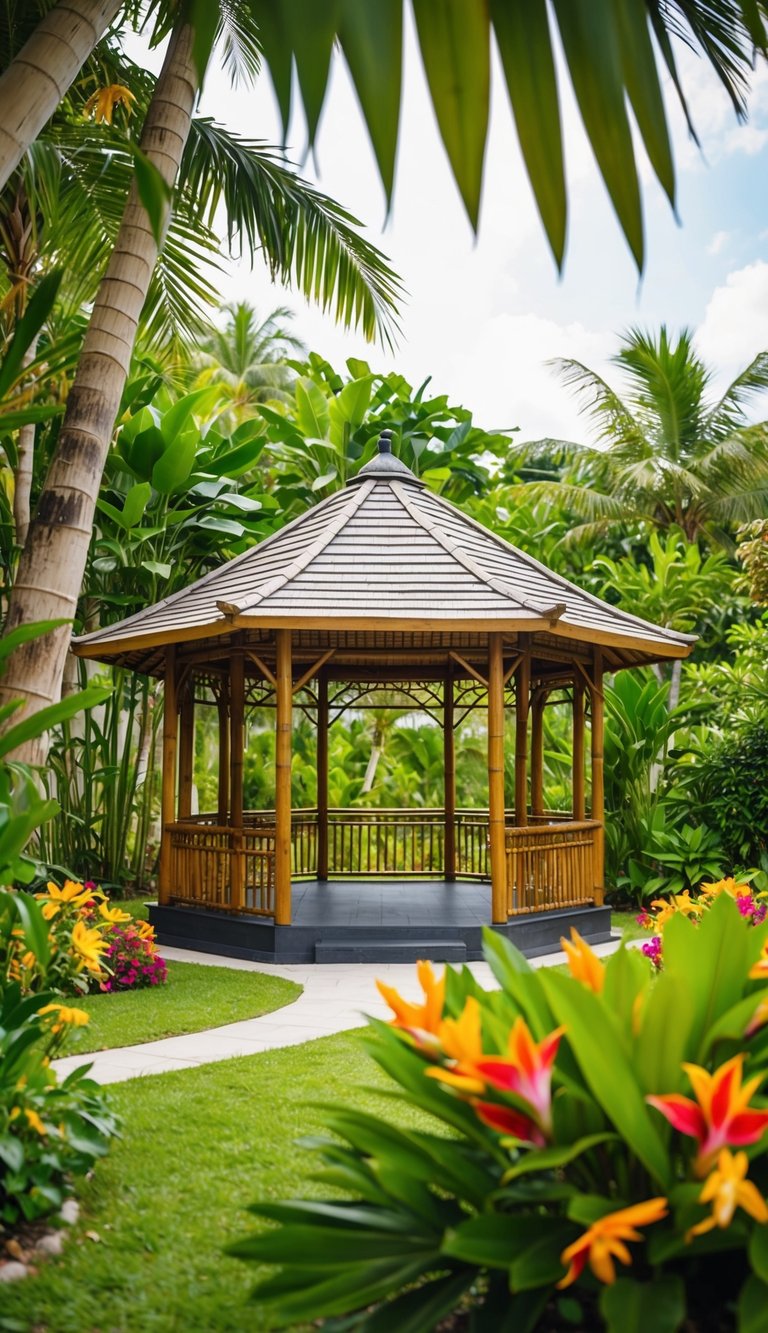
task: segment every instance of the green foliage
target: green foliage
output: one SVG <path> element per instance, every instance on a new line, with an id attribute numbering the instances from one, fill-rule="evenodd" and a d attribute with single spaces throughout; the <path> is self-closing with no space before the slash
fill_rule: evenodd
<path id="1" fill-rule="evenodd" d="M 319 1159 L 316 1177 L 326 1197 L 257 1202 L 251 1211 L 277 1225 L 240 1241 L 230 1252 L 250 1262 L 281 1265 L 276 1275 L 262 1279 L 253 1295 L 272 1312 L 272 1328 L 345 1315 L 344 1328 L 366 1333 L 404 1325 L 415 1333 L 427 1333 L 466 1296 L 477 1328 L 536 1328 L 544 1309 L 557 1298 L 556 1284 L 572 1285 L 581 1326 L 617 1333 L 648 1327 L 675 1330 L 684 1319 L 694 1328 L 713 1307 L 724 1313 L 752 1303 L 754 1282 L 764 1274 L 763 1200 L 768 1184 L 768 1115 L 761 1109 L 754 1120 L 749 1158 L 733 1157 L 728 1145 L 744 1142 L 732 1117 L 741 1106 L 735 1084 L 715 1145 L 709 1104 L 701 1093 L 697 1121 L 678 1119 L 678 1107 L 691 1090 L 685 1064 L 696 1063 L 723 1089 L 730 1078 L 765 1077 L 766 1042 L 761 1011 L 766 982 L 749 979 L 768 939 L 768 925 L 748 925 L 726 893 L 695 927 L 679 914 L 665 928 L 665 974 L 657 980 L 640 954 L 621 948 L 604 966 L 576 936 L 570 976 L 532 968 L 507 942 L 487 931 L 485 953 L 502 989 L 483 993 L 469 973 L 447 969 L 445 988 L 422 963 L 423 1005 L 386 992 L 398 1019 L 392 1027 L 372 1020 L 368 1050 L 394 1082 L 392 1107 L 404 1104 L 431 1116 L 428 1130 L 402 1128 L 385 1111 L 376 1116 L 336 1105 L 324 1113 L 330 1136 L 307 1141 Z M 749 1201 L 713 1214 L 719 1176 L 733 1165 L 757 1186 Z M 618 1283 L 614 1257 L 632 1268 Z"/>
<path id="2" fill-rule="evenodd" d="M 725 849 L 733 862 L 750 865 L 765 865 L 768 858 L 768 785 L 765 780 L 768 769 L 768 719 L 763 716 L 745 722 L 738 731 L 710 744 L 699 756 L 691 786 L 694 798 L 702 815 L 713 828 L 717 829 Z"/>

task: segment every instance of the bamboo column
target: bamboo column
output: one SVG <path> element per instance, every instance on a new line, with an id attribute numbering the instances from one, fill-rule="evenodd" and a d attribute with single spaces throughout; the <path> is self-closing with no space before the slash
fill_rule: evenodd
<path id="1" fill-rule="evenodd" d="M 227 821 L 229 808 L 229 774 L 230 766 L 228 682 L 222 679 L 221 690 L 217 706 L 218 714 L 218 816 L 219 824 L 223 826 Z"/>
<path id="2" fill-rule="evenodd" d="M 530 688 L 530 652 L 521 642 L 523 657 L 515 673 L 515 816 L 515 822 L 518 827 L 526 827 L 528 820 L 527 781 L 527 761 L 528 719 Z"/>
<path id="3" fill-rule="evenodd" d="M 172 855 L 170 827 L 175 821 L 176 787 L 177 735 L 176 647 L 172 645 L 166 649 L 165 662 L 162 767 L 161 814 L 161 843 L 158 882 L 158 900 L 161 905 L 169 902 L 171 893 Z"/>
<path id="4" fill-rule="evenodd" d="M 231 906 L 235 909 L 242 909 L 245 898 L 245 864 L 243 834 L 243 777 L 244 755 L 244 652 L 234 647 L 230 660 L 229 692 L 230 696 L 230 804 L 229 815 L 231 856 L 230 867 Z"/>
<path id="5" fill-rule="evenodd" d="M 276 774 L 275 921 L 276 925 L 289 925 L 291 921 L 291 747 L 293 686 L 292 681 L 291 630 L 276 630 L 277 659 L 276 664 Z"/>
<path id="6" fill-rule="evenodd" d="M 544 762 L 543 731 L 543 721 L 547 695 L 547 691 L 541 686 L 534 691 L 531 702 L 531 815 L 541 817 L 544 813 L 543 786 Z"/>
<path id="7" fill-rule="evenodd" d="M 317 723 L 317 879 L 325 882 L 328 878 L 328 774 L 329 714 L 327 677 L 321 672 L 317 681 L 318 700 Z"/>
<path id="8" fill-rule="evenodd" d="M 603 664 L 601 651 L 597 648 L 594 655 L 593 678 L 593 688 L 591 692 L 591 713 L 592 807 L 591 811 L 592 819 L 599 822 L 599 828 L 594 829 L 594 897 L 596 905 L 602 905 L 604 898 L 604 762 L 603 758 L 604 708 L 603 685 Z"/>
<path id="9" fill-rule="evenodd" d="M 195 718 L 194 679 L 190 676 L 181 705 L 179 715 L 179 780 L 178 813 L 179 819 L 188 818 L 192 812 L 192 801 L 194 760 Z"/>
<path id="10" fill-rule="evenodd" d="M 444 763 L 444 876 L 446 881 L 456 881 L 456 785 L 453 672 L 449 670 L 444 685 L 443 728 Z"/>
<path id="11" fill-rule="evenodd" d="M 576 680 L 573 687 L 573 723 L 572 746 L 572 811 L 574 820 L 581 821 L 585 820 L 585 775 L 584 766 L 585 744 L 585 692 L 583 682 Z"/>
<path id="12" fill-rule="evenodd" d="M 502 637 L 497 633 L 490 633 L 489 638 L 488 683 L 488 757 L 489 827 L 492 923 L 505 923 L 508 919 L 505 820 L 504 747 L 504 678 Z"/>

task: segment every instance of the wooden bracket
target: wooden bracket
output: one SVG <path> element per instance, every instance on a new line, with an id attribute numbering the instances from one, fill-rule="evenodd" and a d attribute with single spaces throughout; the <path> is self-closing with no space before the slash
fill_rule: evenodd
<path id="1" fill-rule="evenodd" d="M 598 688 L 585 669 L 578 661 L 574 661 L 574 665 L 584 680 L 591 696 L 597 695 L 602 700 L 604 697 L 602 690 Z"/>
<path id="2" fill-rule="evenodd" d="M 320 658 L 301 675 L 298 680 L 293 686 L 293 694 L 297 693 L 303 686 L 317 674 L 322 667 L 335 653 L 336 649 L 332 647 L 322 654 Z"/>
<path id="3" fill-rule="evenodd" d="M 504 685 L 506 686 L 522 661 L 524 655 L 523 653 L 519 653 L 513 660 L 511 664 L 504 673 L 503 680 Z"/>
<path id="4" fill-rule="evenodd" d="M 488 679 L 482 675 L 479 671 L 470 664 L 459 654 L 451 649 L 449 656 L 465 670 L 469 675 L 475 679 L 486 688 L 488 687 Z"/>
<path id="5" fill-rule="evenodd" d="M 277 685 L 276 676 L 264 662 L 252 650 L 246 650 L 246 654 L 253 662 L 268 682 L 276 689 Z"/>

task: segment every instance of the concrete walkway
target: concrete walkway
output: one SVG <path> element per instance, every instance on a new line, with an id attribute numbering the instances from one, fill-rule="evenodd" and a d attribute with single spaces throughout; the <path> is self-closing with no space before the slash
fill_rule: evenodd
<path id="1" fill-rule="evenodd" d="M 367 1014 L 383 1018 L 390 1015 L 375 986 L 377 976 L 413 999 L 418 993 L 414 964 L 350 964 L 272 965 L 165 947 L 162 954 L 166 959 L 264 973 L 292 980 L 305 987 L 298 1000 L 269 1014 L 198 1032 L 127 1047 L 65 1057 L 55 1062 L 54 1067 L 63 1076 L 84 1063 L 93 1062 L 91 1077 L 103 1084 L 121 1082 L 132 1078 L 186 1068 L 301 1043 L 361 1026 Z M 479 983 L 490 989 L 497 985 L 485 961 L 467 964 Z M 558 953 L 531 960 L 536 967 L 565 963 L 565 955 Z M 619 940 L 594 947 L 600 956 L 614 952 Z"/>

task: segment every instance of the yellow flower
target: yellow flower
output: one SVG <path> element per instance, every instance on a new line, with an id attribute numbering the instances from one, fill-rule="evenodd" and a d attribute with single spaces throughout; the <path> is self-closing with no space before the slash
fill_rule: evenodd
<path id="1" fill-rule="evenodd" d="M 723 892 L 734 899 L 739 896 L 750 893 L 750 886 L 745 883 L 737 883 L 732 876 L 713 883 L 702 885 L 701 890 L 702 894 L 713 899 L 719 897 Z"/>
<path id="2" fill-rule="evenodd" d="M 140 938 L 154 941 L 155 935 L 154 927 L 147 921 L 136 921 L 135 926 L 136 930 Z"/>
<path id="3" fill-rule="evenodd" d="M 561 946 L 567 956 L 568 965 L 572 976 L 597 994 L 602 993 L 605 977 L 604 965 L 576 929 L 571 927 L 571 942 L 561 937 Z"/>
<path id="4" fill-rule="evenodd" d="M 78 1027 L 89 1024 L 89 1014 L 84 1010 L 54 1002 L 42 1007 L 38 1012 L 41 1016 L 50 1013 L 57 1015 L 57 1020 L 52 1027 L 52 1033 L 57 1034 L 67 1025 Z"/>
<path id="5" fill-rule="evenodd" d="M 131 915 L 116 907 L 109 907 L 105 902 L 99 903 L 99 915 L 107 922 L 114 924 L 124 923 L 131 920 Z"/>
<path id="6" fill-rule="evenodd" d="M 700 1203 L 712 1203 L 712 1212 L 710 1216 L 691 1228 L 686 1234 L 686 1242 L 695 1236 L 703 1234 L 717 1227 L 724 1229 L 730 1225 L 737 1208 L 741 1208 L 761 1224 L 768 1222 L 768 1206 L 754 1183 L 746 1179 L 749 1165 L 747 1154 L 742 1151 L 735 1154 L 725 1147 L 718 1155 L 717 1165 L 705 1182 L 699 1198 Z"/>
<path id="7" fill-rule="evenodd" d="M 81 920 L 74 925 L 71 940 L 73 948 L 79 957 L 79 966 L 84 967 L 93 974 L 100 975 L 102 971 L 100 955 L 106 950 L 107 945 L 98 929 L 87 927 Z"/>
<path id="8" fill-rule="evenodd" d="M 44 1124 L 37 1111 L 31 1108 L 25 1108 L 24 1113 L 30 1126 L 41 1136 L 45 1136 L 47 1132 Z"/>
<path id="9" fill-rule="evenodd" d="M 54 882 L 48 882 L 46 893 L 36 894 L 37 899 L 45 900 L 42 910 L 44 920 L 51 920 L 59 911 L 65 905 L 81 906 L 92 897 L 90 890 L 85 889 L 82 883 L 67 880 L 61 890 Z"/>
<path id="10" fill-rule="evenodd" d="M 120 105 L 124 106 L 129 115 L 136 100 L 135 96 L 127 87 L 117 84 L 111 84 L 97 90 L 87 101 L 83 109 L 83 114 L 85 118 L 93 117 L 96 122 L 112 123 L 115 108 Z"/>
<path id="11" fill-rule="evenodd" d="M 585 1267 L 587 1259 L 596 1278 L 605 1284 L 613 1284 L 616 1276 L 614 1258 L 626 1265 L 631 1264 L 631 1256 L 625 1242 L 642 1240 L 644 1236 L 635 1228 L 661 1220 L 668 1212 L 666 1197 L 658 1197 L 606 1215 L 597 1221 L 575 1242 L 561 1253 L 561 1262 L 569 1268 L 566 1276 L 557 1284 L 558 1288 L 565 1288 L 576 1281 Z"/>
<path id="12" fill-rule="evenodd" d="M 37 958 L 35 954 L 32 950 L 27 950 L 22 956 L 21 962 L 23 967 L 27 969 L 31 969 L 35 967 L 37 963 Z"/>
<path id="13" fill-rule="evenodd" d="M 408 1031 L 420 1041 L 427 1035 L 436 1036 L 442 1019 L 445 990 L 445 975 L 437 979 L 429 961 L 418 961 L 417 966 L 417 973 L 424 995 L 424 1000 L 421 1004 L 409 1002 L 403 999 L 395 989 L 377 980 L 376 984 L 380 993 L 392 1010 L 395 1016 L 391 1021 L 393 1026 L 402 1028 Z"/>

